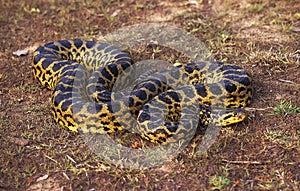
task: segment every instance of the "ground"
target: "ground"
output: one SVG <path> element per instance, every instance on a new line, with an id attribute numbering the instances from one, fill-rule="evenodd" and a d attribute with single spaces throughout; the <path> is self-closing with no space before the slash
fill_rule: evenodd
<path id="1" fill-rule="evenodd" d="M 219 0 L 213 1 L 199 0 L 179 1 L 171 0 L 161 1 L 155 0 L 141 1 L 92 1 L 86 0 L 10 1 L 0 0 L 0 54 L 1 58 L 0 67 L 0 190 L 159 190 L 300 190 L 300 148 L 300 98 L 300 69 L 300 3 L 296 0 Z M 73 39 L 100 40 L 101 36 L 113 32 L 122 27 L 149 22 L 165 23 L 181 28 L 204 42 L 215 60 L 230 62 L 245 68 L 253 76 L 254 98 L 249 110 L 250 115 L 244 122 L 230 127 L 223 128 L 213 145 L 203 154 L 195 149 L 202 135 L 196 135 L 187 148 L 174 158 L 157 167 L 141 170 L 133 170 L 117 167 L 97 157 L 82 140 L 79 135 L 59 126 L 53 121 L 50 102 L 51 92 L 43 87 L 33 78 L 31 62 L 33 50 L 44 43 L 61 39 Z M 151 46 L 137 48 L 132 55 L 135 60 L 159 58 L 165 58 L 163 54 L 170 55 L 170 62 L 175 53 L 171 50 L 158 51 Z M 28 49 L 28 53 L 22 56 L 14 55 L 15 51 Z M 144 141 L 140 137 L 134 136 L 135 143 L 139 144 Z"/>

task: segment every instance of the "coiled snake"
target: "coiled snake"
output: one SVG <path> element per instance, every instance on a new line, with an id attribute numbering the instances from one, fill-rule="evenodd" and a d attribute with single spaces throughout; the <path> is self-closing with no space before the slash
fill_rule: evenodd
<path id="1" fill-rule="evenodd" d="M 160 143 L 174 139 L 180 139 L 199 123 L 205 125 L 227 126 L 244 120 L 247 115 L 242 108 L 250 104 L 253 92 L 251 80 L 247 72 L 240 67 L 234 65 L 217 62 L 201 62 L 178 65 L 169 70 L 151 74 L 149 78 L 142 78 L 134 88 L 127 94 L 112 91 L 117 79 L 125 73 L 130 76 L 133 71 L 132 67 L 134 63 L 128 54 L 108 44 L 79 40 L 62 40 L 55 42 L 51 42 L 39 47 L 34 53 L 32 63 L 34 76 L 45 86 L 53 91 L 52 100 L 52 111 L 55 121 L 73 131 L 97 133 L 110 133 L 125 129 L 137 132 L 143 137 L 153 142 Z M 198 119 L 192 122 L 188 120 L 182 123 L 185 106 L 189 106 L 188 111 L 196 112 Z M 126 77 L 122 81 L 126 85 Z"/>

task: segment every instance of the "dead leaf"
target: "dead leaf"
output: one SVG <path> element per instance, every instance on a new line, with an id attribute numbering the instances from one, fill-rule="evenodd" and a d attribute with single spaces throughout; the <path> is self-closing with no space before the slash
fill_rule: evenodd
<path id="1" fill-rule="evenodd" d="M 24 56 L 28 55 L 29 51 L 28 49 L 24 49 L 22 50 L 18 50 L 14 52 L 13 53 L 14 56 L 20 56 L 18 57 L 23 56 Z"/>
<path id="2" fill-rule="evenodd" d="M 14 143 L 21 146 L 26 146 L 29 142 L 29 140 L 21 138 L 19 138 L 8 136 L 7 139 L 9 142 Z"/>

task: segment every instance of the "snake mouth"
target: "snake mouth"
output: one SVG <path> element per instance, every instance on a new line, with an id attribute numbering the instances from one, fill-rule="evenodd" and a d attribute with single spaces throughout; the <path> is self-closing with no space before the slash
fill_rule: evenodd
<path id="1" fill-rule="evenodd" d="M 221 122 L 222 125 L 220 126 L 227 126 L 232 125 L 236 123 L 238 123 L 246 119 L 247 115 L 248 115 L 246 111 L 245 110 L 240 108 L 235 108 L 237 109 L 230 110 L 225 112 L 225 114 L 223 114 L 223 120 Z"/>

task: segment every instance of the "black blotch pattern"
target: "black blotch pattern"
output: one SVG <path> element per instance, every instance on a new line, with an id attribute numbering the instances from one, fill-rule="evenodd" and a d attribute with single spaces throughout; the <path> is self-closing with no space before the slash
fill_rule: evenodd
<path id="1" fill-rule="evenodd" d="M 224 80 L 223 82 L 225 86 L 225 89 L 230 93 L 234 92 L 234 90 L 235 92 L 237 88 L 236 85 L 231 82 L 227 80 Z"/>
<path id="2" fill-rule="evenodd" d="M 151 116 L 150 118 L 149 112 L 149 108 L 146 104 L 144 107 L 143 105 L 142 111 L 144 112 L 140 113 L 138 120 L 138 122 L 142 123 L 143 122 L 147 120 L 150 120 Z"/>
<path id="3" fill-rule="evenodd" d="M 154 84 L 149 83 L 145 85 L 145 88 L 152 92 L 155 92 L 156 90 L 156 88 Z"/>
<path id="4" fill-rule="evenodd" d="M 58 51 L 59 51 L 59 47 L 54 44 L 54 42 L 51 42 L 44 45 L 44 46 L 51 49 Z"/>
<path id="5" fill-rule="evenodd" d="M 164 122 L 166 123 L 164 124 L 170 132 L 175 133 L 177 131 L 178 127 L 178 122 L 173 122 L 173 125 L 172 123 L 167 121 L 168 122 Z"/>
<path id="6" fill-rule="evenodd" d="M 190 74 L 191 73 L 195 70 L 191 67 L 189 66 L 191 65 L 186 65 L 184 68 L 186 72 Z"/>
<path id="7" fill-rule="evenodd" d="M 147 94 L 144 90 L 140 90 L 133 93 L 135 93 L 135 97 L 136 96 L 141 100 L 146 100 L 147 98 Z"/>
<path id="8" fill-rule="evenodd" d="M 68 110 L 69 106 L 72 105 L 72 100 L 64 100 L 61 106 L 62 111 L 64 111 Z M 67 97 L 69 97 L 68 95 Z"/>
<path id="9" fill-rule="evenodd" d="M 128 58 L 130 59 L 128 55 L 125 53 L 123 53 L 118 50 L 116 52 L 117 55 L 114 57 L 117 59 L 123 58 L 121 59 L 125 58 L 123 59 Z"/>
<path id="10" fill-rule="evenodd" d="M 108 80 L 111 81 L 113 77 L 111 76 L 113 75 L 110 75 L 106 68 L 103 68 L 102 72 L 101 70 L 101 74 Z"/>
<path id="11" fill-rule="evenodd" d="M 238 92 L 239 94 L 247 89 L 243 88 L 245 87 L 240 87 L 238 90 Z"/>
<path id="12" fill-rule="evenodd" d="M 199 95 L 204 98 L 205 97 L 207 96 L 207 92 L 206 87 L 202 84 L 197 84 L 193 85 L 195 86 L 198 96 Z"/>
<path id="13" fill-rule="evenodd" d="M 67 40 L 62 40 L 58 41 L 58 42 L 68 49 L 72 48 L 71 47 L 71 43 Z"/>
<path id="14" fill-rule="evenodd" d="M 102 51 L 104 49 L 109 45 L 105 44 L 99 44 L 97 47 L 97 48 L 98 51 Z"/>
<path id="15" fill-rule="evenodd" d="M 251 83 L 251 81 L 249 80 L 250 79 L 245 77 L 241 79 L 241 83 L 245 85 L 245 86 L 249 86 Z"/>
<path id="16" fill-rule="evenodd" d="M 134 105 L 134 99 L 131 97 L 129 97 L 128 101 L 128 105 L 129 107 L 133 107 Z"/>
<path id="17" fill-rule="evenodd" d="M 111 46 L 107 46 L 107 47 L 104 51 L 105 53 L 109 53 L 117 48 L 114 48 L 116 47 Z"/>
<path id="18" fill-rule="evenodd" d="M 76 40 L 74 40 L 74 44 L 78 50 L 83 44 L 83 41 L 78 39 Z"/>
<path id="19" fill-rule="evenodd" d="M 92 48 L 95 44 L 95 42 L 91 41 L 86 41 L 86 46 L 88 49 Z"/>
<path id="20" fill-rule="evenodd" d="M 173 100 L 177 102 L 180 102 L 180 98 L 178 93 L 174 92 L 168 92 L 168 94 L 171 98 L 172 97 Z"/>
<path id="21" fill-rule="evenodd" d="M 50 66 L 53 62 L 54 61 L 50 59 L 46 59 L 42 62 L 42 66 L 44 70 L 45 69 L 49 67 L 49 64 Z"/>
<path id="22" fill-rule="evenodd" d="M 118 70 L 117 64 L 111 64 L 109 65 L 108 66 L 108 67 L 111 73 L 116 77 L 117 77 L 119 73 Z"/>

